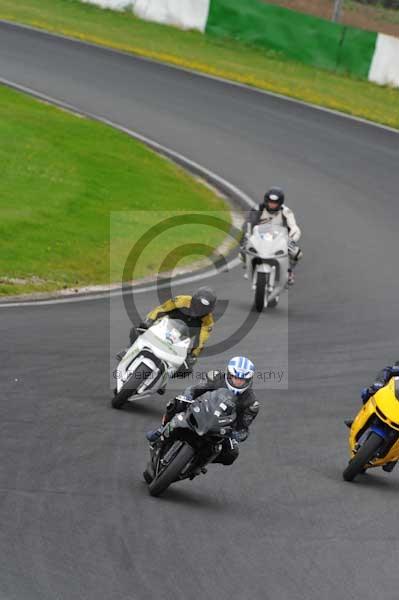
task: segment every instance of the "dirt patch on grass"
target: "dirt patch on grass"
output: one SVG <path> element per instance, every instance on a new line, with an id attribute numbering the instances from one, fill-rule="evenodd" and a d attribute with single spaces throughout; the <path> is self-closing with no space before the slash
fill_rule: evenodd
<path id="1" fill-rule="evenodd" d="M 340 22 L 344 24 L 372 31 L 380 32 L 399 37 L 399 10 L 391 10 L 376 6 L 367 6 L 350 0 L 346 0 L 343 4 L 341 15 Z M 330 20 L 333 12 L 333 8 L 334 4 L 333 0 L 275 0 L 272 4 L 279 5 L 296 11 L 305 13 Z M 272 2 L 264 2 L 270 4 Z"/>

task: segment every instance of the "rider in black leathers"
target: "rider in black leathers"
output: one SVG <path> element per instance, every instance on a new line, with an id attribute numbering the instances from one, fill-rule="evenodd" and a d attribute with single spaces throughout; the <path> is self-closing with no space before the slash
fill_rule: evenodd
<path id="1" fill-rule="evenodd" d="M 221 452 L 213 462 L 225 465 L 231 465 L 239 456 L 239 444 L 247 439 L 250 425 L 257 416 L 259 409 L 259 404 L 252 389 L 252 382 L 254 371 L 253 363 L 243 357 L 236 357 L 230 360 L 226 372 L 214 370 L 207 373 L 205 381 L 187 387 L 183 395 L 176 398 L 168 403 L 161 427 L 147 434 L 147 439 L 152 443 L 158 441 L 162 435 L 165 426 L 177 413 L 186 411 L 188 404 L 206 392 L 224 388 L 230 389 L 233 393 L 233 399 L 235 400 L 237 416 L 231 436 L 223 442 L 223 447 Z M 245 370 L 236 367 L 240 364 L 244 364 Z M 240 379 L 236 374 L 246 375 Z"/>

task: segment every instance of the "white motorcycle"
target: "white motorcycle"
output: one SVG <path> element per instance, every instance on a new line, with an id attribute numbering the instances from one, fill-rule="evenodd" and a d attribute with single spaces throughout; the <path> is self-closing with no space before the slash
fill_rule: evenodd
<path id="1" fill-rule="evenodd" d="M 269 224 L 263 224 L 254 226 L 252 233 L 249 234 L 244 251 L 246 255 L 246 276 L 251 284 L 251 289 L 255 291 L 254 305 L 258 312 L 262 312 L 264 307 L 272 308 L 277 306 L 281 292 L 285 289 L 288 279 L 289 258 L 288 253 L 289 242 L 287 228 Z"/>
<path id="2" fill-rule="evenodd" d="M 126 352 L 119 364 L 116 371 L 116 378 L 117 382 L 112 401 L 112 406 L 117 409 L 121 409 L 127 401 L 134 401 L 135 399 L 147 397 L 156 392 L 163 394 L 169 377 L 176 373 L 181 366 L 188 367 L 186 361 L 189 350 L 192 344 L 187 325 L 182 321 L 166 316 L 156 321 L 148 330 L 141 330 L 143 332 Z"/>

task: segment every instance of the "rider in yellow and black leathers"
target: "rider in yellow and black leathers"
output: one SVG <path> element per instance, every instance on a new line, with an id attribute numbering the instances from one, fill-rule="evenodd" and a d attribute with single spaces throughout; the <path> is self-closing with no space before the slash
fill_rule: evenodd
<path id="1" fill-rule="evenodd" d="M 214 321 L 212 313 L 216 303 L 216 296 L 214 291 L 208 287 L 200 287 L 192 296 L 188 295 L 179 295 L 166 301 L 166 302 L 149 312 L 145 320 L 140 324 L 139 328 L 149 328 L 155 320 L 160 318 L 167 314 L 169 317 L 182 320 L 188 326 L 193 345 L 187 361 L 190 368 L 202 351 L 213 329 Z M 139 334 L 135 326 L 130 330 L 130 343 L 133 344 Z"/>
<path id="2" fill-rule="evenodd" d="M 202 351 L 213 329 L 214 321 L 211 311 L 215 305 L 216 298 L 212 292 L 214 298 L 204 309 L 210 311 L 201 315 L 199 310 L 191 307 L 193 297 L 188 295 L 181 295 L 174 297 L 150 312 L 147 316 L 146 321 L 150 324 L 159 318 L 167 314 L 172 318 L 177 318 L 182 320 L 188 325 L 190 332 L 190 336 L 195 340 L 191 352 L 193 356 L 198 357 Z M 212 291 L 208 288 L 200 288 L 200 290 L 207 290 Z M 197 290 L 196 295 L 199 295 Z"/>

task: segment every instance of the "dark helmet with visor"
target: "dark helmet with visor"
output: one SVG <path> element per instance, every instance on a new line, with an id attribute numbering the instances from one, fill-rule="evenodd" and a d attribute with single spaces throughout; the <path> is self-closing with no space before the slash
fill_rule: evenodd
<path id="1" fill-rule="evenodd" d="M 215 293 L 212 288 L 204 286 L 200 288 L 193 294 L 188 312 L 192 317 L 202 317 L 210 313 L 214 310 L 216 303 L 217 298 Z"/>
<path id="2" fill-rule="evenodd" d="M 284 202 L 284 193 L 282 189 L 278 187 L 271 187 L 266 193 L 264 197 L 264 204 L 267 211 L 271 213 L 276 213 L 280 211 Z M 271 208 L 270 203 L 274 204 Z"/>

